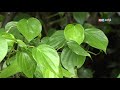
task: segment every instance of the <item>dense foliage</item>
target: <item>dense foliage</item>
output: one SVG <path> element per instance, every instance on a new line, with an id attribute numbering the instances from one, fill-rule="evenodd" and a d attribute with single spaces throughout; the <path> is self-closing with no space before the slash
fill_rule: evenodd
<path id="1" fill-rule="evenodd" d="M 81 12 L 75 12 L 71 13 L 69 12 L 47 13 L 43 12 L 39 13 L 40 12 L 32 13 L 19 13 L 9 12 L 9 14 L 10 18 L 8 21 L 8 16 L 4 17 L 5 16 L 1 14 L 1 18 L 0 41 L 0 65 L 1 69 L 0 74 L 0 78 L 5 78 L 12 77 L 19 78 L 24 77 L 31 78 L 78 78 L 78 77 L 82 78 L 93 77 L 93 73 L 95 73 L 90 69 L 85 69 L 84 65 L 87 59 L 87 61 L 95 62 L 94 61 L 92 57 L 94 56 L 92 55 L 96 56 L 101 53 L 103 54 L 107 54 L 108 39 L 106 35 L 104 35 L 111 31 L 104 31 L 104 28 L 110 28 L 110 27 L 107 22 L 104 23 L 105 27 L 103 28 L 99 27 L 95 21 L 93 20 L 93 16 L 98 20 L 97 14 L 95 13 Z M 115 13 L 99 13 L 101 17 L 110 17 L 107 15 L 112 15 Z M 95 54 L 96 52 L 95 53 L 93 49 L 98 50 L 97 54 Z M 12 13 L 14 17 L 10 16 Z M 110 22 L 108 23 L 112 23 L 114 22 Z"/>

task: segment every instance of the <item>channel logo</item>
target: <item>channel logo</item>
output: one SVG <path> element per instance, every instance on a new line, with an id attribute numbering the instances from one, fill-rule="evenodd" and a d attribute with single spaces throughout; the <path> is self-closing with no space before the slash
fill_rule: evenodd
<path id="1" fill-rule="evenodd" d="M 109 19 L 98 19 L 98 22 L 111 22 L 111 18 L 107 18 Z"/>

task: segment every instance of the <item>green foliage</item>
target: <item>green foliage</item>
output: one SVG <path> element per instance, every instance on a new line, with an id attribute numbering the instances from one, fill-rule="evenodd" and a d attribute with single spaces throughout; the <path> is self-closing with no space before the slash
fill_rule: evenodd
<path id="1" fill-rule="evenodd" d="M 92 28 L 85 25 L 85 29 L 82 25 L 80 25 L 84 23 L 87 17 L 88 13 L 73 13 L 74 17 L 74 19 L 80 24 L 69 24 L 65 26 L 62 30 L 54 30 L 54 32 L 50 33 L 46 36 L 42 32 L 46 30 L 46 28 L 42 29 L 42 26 L 44 27 L 44 24 L 42 25 L 39 19 L 33 17 L 29 18 L 20 19 L 16 16 L 13 21 L 9 22 L 6 24 L 4 29 L 0 30 L 0 61 L 1 63 L 4 59 L 7 63 L 4 63 L 5 67 L 0 71 L 0 78 L 6 78 L 10 77 L 19 73 L 20 76 L 22 76 L 30 78 L 61 78 L 66 77 L 71 78 L 78 77 L 77 70 L 81 68 L 84 64 L 87 56 L 91 58 L 92 58 L 88 51 L 88 48 L 85 47 L 86 44 L 98 49 L 103 50 L 105 53 L 108 45 L 108 40 L 105 34 L 100 30 L 96 28 Z M 64 17 L 64 13 L 59 13 L 61 17 Z M 85 76 L 83 75 L 81 74 L 81 77 Z M 30 16 L 25 16 L 28 17 Z"/>
<path id="2" fill-rule="evenodd" d="M 73 40 L 77 42 L 79 45 L 83 42 L 84 38 L 84 27 L 83 29 L 82 25 L 78 24 L 74 25 L 73 24 L 69 24 L 65 27 L 64 34 L 67 41 Z"/>
<path id="3" fill-rule="evenodd" d="M 0 35 L 0 62 L 3 60 L 7 53 L 8 47 L 7 41 L 2 37 Z"/>
<path id="4" fill-rule="evenodd" d="M 28 52 L 19 52 L 21 51 L 17 52 L 16 58 L 19 66 L 20 66 L 21 70 L 27 77 L 32 78 L 36 68 L 36 63 L 30 53 L 31 52 L 26 51 Z"/>
<path id="5" fill-rule="evenodd" d="M 41 23 L 39 22 L 40 21 L 34 18 L 31 18 L 27 20 L 25 19 L 20 20 L 17 24 L 17 27 L 20 32 L 28 41 L 29 42 L 34 38 L 38 36 L 40 33 L 42 29 Z"/>
<path id="6" fill-rule="evenodd" d="M 73 12 L 73 16 L 76 21 L 81 24 L 85 24 L 84 23 L 88 17 L 89 15 L 89 13 L 87 12 Z"/>
<path id="7" fill-rule="evenodd" d="M 106 36 L 101 30 L 94 28 L 88 28 L 90 29 L 85 29 L 85 40 L 83 40 L 91 46 L 95 48 L 103 50 L 105 52 L 106 52 L 106 48 L 108 45 L 108 40 Z"/>

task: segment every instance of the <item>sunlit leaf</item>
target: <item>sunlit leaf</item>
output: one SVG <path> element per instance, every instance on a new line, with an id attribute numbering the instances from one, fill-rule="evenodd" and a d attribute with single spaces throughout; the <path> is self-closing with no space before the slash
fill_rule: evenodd
<path id="1" fill-rule="evenodd" d="M 16 58 L 19 66 L 20 66 L 21 70 L 27 77 L 32 78 L 36 68 L 36 63 L 33 58 L 31 54 L 27 51 L 28 52 L 19 52 L 21 51 L 17 52 Z"/>
<path id="2" fill-rule="evenodd" d="M 83 29 L 82 25 L 78 24 L 74 25 L 73 24 L 69 24 L 65 27 L 64 34 L 64 35 L 67 41 L 74 40 L 72 41 L 76 41 L 79 45 L 83 42 L 84 38 L 84 27 Z"/>
<path id="3" fill-rule="evenodd" d="M 61 62 L 65 69 L 66 69 L 70 72 L 75 75 L 75 67 L 79 68 L 84 64 L 86 57 L 84 56 L 78 55 L 76 54 L 71 50 L 67 47 L 65 48 L 64 48 L 61 54 Z"/>
<path id="4" fill-rule="evenodd" d="M 94 28 L 87 28 L 89 29 L 85 29 L 85 41 L 83 41 L 89 44 L 89 45 L 95 48 L 103 50 L 105 53 L 106 51 L 106 49 L 108 45 L 108 40 L 106 36 L 101 30 Z"/>
<path id="5" fill-rule="evenodd" d="M 3 60 L 6 55 L 8 50 L 8 46 L 7 42 L 4 38 L 0 36 L 0 62 Z"/>
<path id="6" fill-rule="evenodd" d="M 28 19 L 24 19 L 20 20 L 17 24 L 17 27 L 20 32 L 29 42 L 41 33 L 42 28 L 41 24 L 39 20 L 35 18 L 29 18 L 31 19 L 26 20 Z"/>
<path id="7" fill-rule="evenodd" d="M 60 63 L 59 56 L 56 50 L 50 46 L 45 44 L 43 44 L 39 45 L 37 48 L 33 48 L 32 53 L 32 54 L 35 59 L 37 63 L 38 64 L 44 65 L 43 66 L 51 71 L 56 74 L 59 74 L 59 65 Z"/>

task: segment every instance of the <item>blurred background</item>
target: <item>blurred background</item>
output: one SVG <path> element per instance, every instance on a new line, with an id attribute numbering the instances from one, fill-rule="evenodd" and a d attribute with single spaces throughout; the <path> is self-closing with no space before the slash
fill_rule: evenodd
<path id="1" fill-rule="evenodd" d="M 6 24 L 11 21 L 18 21 L 21 19 L 25 18 L 27 19 L 31 17 L 34 17 L 40 20 L 42 24 L 43 28 L 42 33 L 42 37 L 46 36 L 50 36 L 57 30 L 64 30 L 65 26 L 70 23 L 79 23 L 83 25 L 85 27 L 83 28 L 91 27 L 95 27 L 100 29 L 105 33 L 109 40 L 109 43 L 107 49 L 107 53 L 101 52 L 98 50 L 94 48 L 90 47 L 90 50 L 96 54 L 97 55 L 92 55 L 93 60 L 87 58 L 83 67 L 78 70 L 78 74 L 80 78 L 115 78 L 119 75 L 120 71 L 120 45 L 120 12 L 0 12 L 0 28 L 5 27 Z M 15 35 L 18 32 L 12 31 L 11 33 Z"/>

